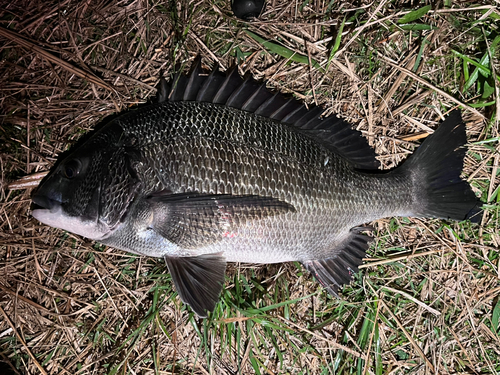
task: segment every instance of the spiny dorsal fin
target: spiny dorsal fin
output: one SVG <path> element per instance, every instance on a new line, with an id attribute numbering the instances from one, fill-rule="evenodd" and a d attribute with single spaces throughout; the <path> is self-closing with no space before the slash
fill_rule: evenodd
<path id="1" fill-rule="evenodd" d="M 319 107 L 306 108 L 304 104 L 297 100 L 278 93 L 274 93 L 267 89 L 264 84 L 259 83 L 250 77 L 243 79 L 239 74 L 236 66 L 230 69 L 224 74 L 216 67 L 207 75 L 201 67 L 201 59 L 197 58 L 188 76 L 178 73 L 170 84 L 165 81 L 160 81 L 160 89 L 159 102 L 167 101 L 197 101 L 224 105 L 249 112 L 278 121 L 301 130 L 310 137 L 316 140 L 332 151 L 342 156 L 351 162 L 355 168 L 369 170 L 379 169 L 380 164 L 373 149 L 368 144 L 365 138 L 357 131 L 351 128 L 350 124 L 334 115 L 322 118 L 323 108 Z M 168 92 L 167 96 L 163 92 Z"/>

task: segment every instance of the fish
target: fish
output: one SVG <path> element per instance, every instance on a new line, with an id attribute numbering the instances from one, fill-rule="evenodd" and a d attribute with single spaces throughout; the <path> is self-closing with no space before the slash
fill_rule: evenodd
<path id="1" fill-rule="evenodd" d="M 216 68 L 205 72 L 198 58 L 188 74 L 178 73 L 170 83 L 161 78 L 157 101 L 126 112 L 102 124 L 82 142 L 62 156 L 32 195 L 34 218 L 46 225 L 65 230 L 126 252 L 164 259 L 179 297 L 200 317 L 207 317 L 215 308 L 224 284 L 227 262 L 243 262 L 266 264 L 299 261 L 331 295 L 337 296 L 341 287 L 349 283 L 363 261 L 371 239 L 364 224 L 381 218 L 397 216 L 480 222 L 483 214 L 482 205 L 469 184 L 460 177 L 466 152 L 466 126 L 459 110 L 452 111 L 433 133 L 400 166 L 382 171 L 374 150 L 360 132 L 336 115 L 323 116 L 323 107 L 307 107 L 303 102 L 273 91 L 251 77 L 241 78 L 236 67 L 223 72 Z"/>

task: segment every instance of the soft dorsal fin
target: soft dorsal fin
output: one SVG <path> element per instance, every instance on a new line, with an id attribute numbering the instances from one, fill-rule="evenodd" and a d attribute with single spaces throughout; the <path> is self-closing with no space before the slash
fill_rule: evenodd
<path id="1" fill-rule="evenodd" d="M 201 59 L 197 58 L 188 76 L 178 73 L 170 84 L 161 79 L 159 91 L 159 102 L 170 101 L 195 101 L 219 104 L 239 109 L 278 121 L 301 130 L 301 131 L 351 162 L 355 168 L 367 170 L 379 169 L 380 163 L 375 159 L 376 154 L 359 131 L 352 129 L 350 124 L 334 115 L 322 118 L 323 108 L 319 107 L 307 108 L 302 102 L 278 93 L 274 93 L 267 89 L 263 83 L 259 83 L 250 77 L 243 79 L 239 74 L 236 66 L 230 69 L 224 74 L 216 67 L 208 74 L 203 72 L 201 65 Z"/>

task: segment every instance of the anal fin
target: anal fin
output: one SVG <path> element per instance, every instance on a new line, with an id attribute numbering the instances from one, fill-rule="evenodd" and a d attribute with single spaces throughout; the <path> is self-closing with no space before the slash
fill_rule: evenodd
<path id="1" fill-rule="evenodd" d="M 216 254 L 208 254 L 192 257 L 164 257 L 177 291 L 182 301 L 190 306 L 197 315 L 201 317 L 207 317 L 207 312 L 212 312 L 217 302 L 224 283 L 226 264 L 225 258 L 218 253 Z"/>
<path id="2" fill-rule="evenodd" d="M 332 249 L 332 256 L 328 258 L 304 261 L 302 263 L 303 265 L 331 295 L 338 297 L 338 290 L 344 285 L 349 283 L 352 279 L 352 275 L 358 271 L 358 266 L 362 264 L 362 260 L 369 246 L 370 237 L 359 233 L 359 229 L 353 229 L 347 238 L 343 241 L 334 249 Z"/>

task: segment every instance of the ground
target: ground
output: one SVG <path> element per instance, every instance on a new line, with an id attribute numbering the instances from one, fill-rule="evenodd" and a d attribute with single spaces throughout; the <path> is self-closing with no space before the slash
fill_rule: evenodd
<path id="1" fill-rule="evenodd" d="M 498 0 L 428 1 L 268 1 L 260 18 L 246 22 L 233 17 L 229 1 L 58 1 L 0 0 L 0 173 L 0 363 L 20 374 L 335 374 L 492 374 L 500 372 L 500 270 L 498 218 L 499 185 L 500 42 Z M 385 170 L 400 164 L 452 109 L 462 108 L 469 140 L 463 175 L 483 201 L 485 214 L 480 225 L 413 218 L 387 218 L 372 223 L 374 240 L 361 271 L 336 299 L 330 296 L 297 264 L 261 265 L 231 264 L 220 303 L 209 319 L 199 319 L 178 299 L 163 261 L 123 253 L 72 234 L 41 225 L 29 213 L 33 188 L 61 154 L 105 117 L 152 100 L 159 77 L 187 69 L 198 55 L 207 70 L 218 64 L 222 70 L 238 64 L 241 75 L 248 74 L 277 90 L 344 117 L 363 133 L 375 149 Z"/>

